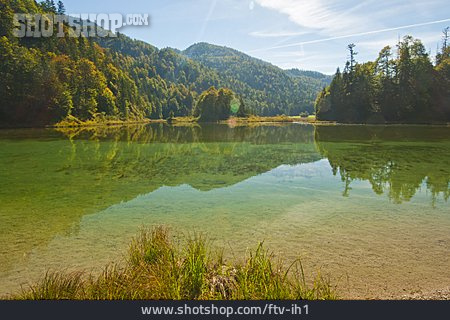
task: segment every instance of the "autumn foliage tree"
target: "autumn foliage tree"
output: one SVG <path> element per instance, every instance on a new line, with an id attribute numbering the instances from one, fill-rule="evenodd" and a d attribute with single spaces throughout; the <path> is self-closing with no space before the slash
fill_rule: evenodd
<path id="1" fill-rule="evenodd" d="M 228 119 L 230 115 L 231 111 L 231 103 L 233 99 L 234 95 L 232 91 L 228 89 L 222 89 L 218 90 L 214 87 L 211 87 L 200 95 L 196 106 L 194 110 L 194 116 L 199 117 L 199 121 L 204 122 L 214 122 Z"/>

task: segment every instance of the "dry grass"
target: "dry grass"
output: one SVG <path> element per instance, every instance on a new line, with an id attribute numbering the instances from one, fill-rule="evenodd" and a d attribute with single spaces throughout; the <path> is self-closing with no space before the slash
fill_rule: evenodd
<path id="1" fill-rule="evenodd" d="M 266 123 L 289 123 L 296 122 L 313 123 L 317 122 L 315 116 L 302 117 L 298 116 L 289 116 L 281 115 L 279 116 L 266 117 L 258 116 L 252 116 L 244 118 L 240 118 L 234 117 L 230 118 L 230 121 L 243 124 Z"/>
<path id="2" fill-rule="evenodd" d="M 281 261 L 275 261 L 273 256 L 260 243 L 241 263 L 227 264 L 221 254 L 212 254 L 206 239 L 200 235 L 187 239 L 181 247 L 174 244 L 165 228 L 160 227 L 149 230 L 143 230 L 131 243 L 124 266 L 114 265 L 107 267 L 99 276 L 85 275 L 78 273 L 46 273 L 42 280 L 26 289 L 13 299 L 42 300 L 59 300 L 63 299 L 78 300 L 197 300 L 215 300 L 304 299 L 311 300 L 336 299 L 336 294 L 328 280 L 319 275 L 308 285 L 300 262 L 296 261 L 286 269 Z"/>
<path id="3" fill-rule="evenodd" d="M 153 120 L 142 118 L 131 118 L 126 120 L 122 120 L 115 117 L 110 116 L 106 116 L 99 114 L 95 114 L 92 119 L 83 121 L 73 116 L 68 116 L 59 122 L 51 126 L 57 128 L 70 128 L 85 127 L 108 126 L 120 126 L 132 124 L 143 124 L 155 122 L 167 122 L 164 120 Z"/>

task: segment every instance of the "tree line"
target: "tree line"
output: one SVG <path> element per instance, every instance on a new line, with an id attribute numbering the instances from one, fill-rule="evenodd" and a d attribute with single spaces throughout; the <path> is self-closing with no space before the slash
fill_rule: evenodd
<path id="1" fill-rule="evenodd" d="M 166 119 L 170 117 L 190 116 L 196 112 L 196 103 L 202 101 L 202 93 L 212 88 L 231 88 L 247 107 L 247 111 L 259 115 L 296 114 L 313 108 L 313 98 L 323 84 L 320 80 L 304 77 L 298 80 L 290 76 L 280 76 L 281 69 L 277 70 L 278 78 L 270 79 L 273 68 L 265 69 L 260 65 L 249 64 L 239 73 L 224 74 L 220 70 L 207 66 L 183 53 L 170 48 L 160 49 L 141 41 L 134 40 L 120 33 L 116 38 L 59 38 L 55 36 L 47 38 L 17 38 L 13 36 L 13 13 L 65 13 L 64 3 L 51 0 L 39 2 L 32 0 L 0 0 L 0 80 L 0 125 L 42 125 L 53 124 L 71 116 L 81 120 L 88 120 L 98 116 L 124 120 L 145 119 Z M 303 83 L 295 87 L 289 86 L 290 97 L 283 92 L 275 94 L 276 88 L 281 88 L 292 82 Z M 256 88 L 255 80 L 271 83 L 272 91 L 265 87 Z M 256 77 L 240 78 L 245 72 L 249 72 Z M 306 90 L 290 90 L 299 86 Z M 311 86 L 306 85 L 307 79 L 311 79 Z"/>
<path id="2" fill-rule="evenodd" d="M 450 65 L 449 28 L 445 28 L 442 44 L 433 64 L 430 57 L 421 41 L 410 36 L 405 36 L 398 44 L 395 54 L 391 47 L 387 46 L 381 50 L 375 62 L 357 63 L 356 58 L 357 54 L 354 43 L 348 46 L 349 58 L 342 73 L 338 68 L 332 83 L 328 87 L 324 88 L 317 98 L 315 106 L 318 120 L 338 121 L 344 123 L 421 123 L 444 122 L 450 121 Z"/>

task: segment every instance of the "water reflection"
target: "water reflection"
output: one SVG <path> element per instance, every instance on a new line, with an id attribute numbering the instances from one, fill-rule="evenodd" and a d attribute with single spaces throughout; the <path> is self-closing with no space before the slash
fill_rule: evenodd
<path id="1" fill-rule="evenodd" d="M 124 158 L 119 145 L 113 144 L 107 153 L 96 154 L 98 160 L 106 155 L 106 160 L 102 161 L 108 171 L 114 168 L 127 168 L 127 173 L 117 173 L 121 177 L 137 175 L 151 176 L 153 181 L 160 180 L 160 185 L 175 185 L 186 183 L 200 190 L 208 190 L 234 184 L 242 180 L 270 170 L 282 164 L 297 164 L 315 161 L 322 157 L 328 158 L 334 174 L 339 174 L 345 183 L 343 195 L 348 197 L 351 192 L 351 182 L 355 180 L 369 181 L 376 195 L 386 193 L 392 201 L 398 203 L 411 200 L 424 183 L 430 192 L 432 203 L 441 193 L 446 201 L 450 195 L 450 147 L 448 127 L 398 126 L 319 126 L 314 129 L 310 126 L 298 125 L 262 126 L 251 127 L 245 126 L 231 128 L 225 125 L 216 125 L 168 126 L 160 124 L 152 126 L 132 127 L 119 130 L 115 128 L 62 130 L 61 132 L 75 144 L 74 140 L 109 141 L 145 144 L 152 143 L 191 144 L 188 149 L 176 147 L 161 153 L 155 153 L 156 159 L 149 162 L 147 158 L 143 160 L 139 155 L 141 151 L 139 147 L 133 151 L 134 161 Z M 202 179 L 204 181 L 180 181 L 179 176 L 183 176 L 183 170 L 200 172 L 205 175 L 228 177 L 227 179 Z M 316 143 L 318 154 L 302 148 L 299 150 L 295 145 Z M 240 144 L 266 146 L 258 148 L 257 152 L 249 152 L 247 147 L 242 150 Z M 201 153 L 192 152 L 193 148 L 201 148 Z M 181 154 L 181 163 L 173 158 Z M 282 147 L 289 144 L 289 148 Z"/>
<path id="2" fill-rule="evenodd" d="M 294 130 L 276 126 L 252 128 L 244 127 L 230 128 L 224 125 L 177 127 L 158 124 L 120 128 L 98 128 L 59 130 L 10 130 L 0 131 L 0 180 L 3 186 L 0 190 L 0 247 L 0 272 L 8 269 L 18 261 L 26 260 L 29 253 L 36 247 L 45 246 L 56 235 L 76 232 L 81 218 L 85 215 L 97 212 L 119 203 L 129 201 L 141 194 L 148 194 L 164 186 L 176 186 L 186 184 L 203 191 L 231 186 L 284 164 L 294 164 L 312 162 L 321 158 L 314 146 L 314 131 L 312 127 L 300 126 Z"/>
<path id="3" fill-rule="evenodd" d="M 356 180 L 369 181 L 375 194 L 386 193 L 393 202 L 400 203 L 411 200 L 418 191 L 425 185 L 429 192 L 433 205 L 440 193 L 447 202 L 450 195 L 450 128 L 440 127 L 400 126 L 396 127 L 366 126 L 325 126 L 316 128 L 315 139 L 318 149 L 322 156 L 327 158 L 335 175 L 339 174 L 345 185 L 343 195 L 348 197 L 351 192 L 351 183 Z"/>
<path id="4" fill-rule="evenodd" d="M 406 219 L 413 205 L 419 204 L 429 212 L 444 212 L 450 193 L 450 127 L 312 126 L 296 124 L 234 127 L 215 125 L 171 126 L 157 125 L 55 130 L 0 130 L 0 244 L 0 290 L 3 278 L 13 281 L 30 266 L 35 267 L 29 260 L 33 252 L 43 252 L 52 241 L 65 248 L 51 251 L 46 257 L 36 254 L 40 266 L 47 267 L 47 261 L 65 261 L 64 250 L 79 250 L 77 257 L 89 254 L 90 241 L 102 230 L 101 238 L 112 242 L 98 244 L 98 253 L 107 252 L 120 235 L 133 234 L 136 227 L 145 221 L 160 223 L 168 222 L 185 226 L 195 225 L 201 220 L 232 238 L 262 238 L 275 227 L 282 247 L 289 227 L 291 239 L 310 233 L 311 247 L 317 247 L 314 236 L 319 230 L 314 226 L 327 226 L 326 234 L 332 234 L 340 224 L 344 234 L 356 234 L 351 230 L 361 213 L 375 216 L 398 209 L 398 219 Z M 248 228 L 259 224 L 259 235 L 249 235 Z M 373 232 L 373 223 L 359 227 L 366 233 Z M 73 246 L 58 239 L 72 236 Z M 435 231 L 434 218 L 424 221 Z M 60 253 L 62 258 L 56 260 L 52 255 Z M 86 241 L 80 239 L 83 227 Z M 342 223 L 344 212 L 348 223 Z M 375 230 L 385 230 L 384 225 Z"/>

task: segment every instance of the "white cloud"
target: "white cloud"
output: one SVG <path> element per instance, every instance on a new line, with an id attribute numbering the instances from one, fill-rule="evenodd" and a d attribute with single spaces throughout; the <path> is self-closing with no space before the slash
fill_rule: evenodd
<path id="1" fill-rule="evenodd" d="M 355 12 L 359 7 L 364 5 L 364 2 L 358 5 L 347 3 L 343 5 L 342 1 L 328 0 L 303 1 L 289 0 L 255 0 L 259 5 L 266 8 L 275 10 L 288 16 L 291 21 L 305 28 L 321 31 L 329 35 L 339 35 L 350 30 L 353 32 L 363 30 L 369 25 L 374 25 L 370 18 L 366 16 L 356 15 Z"/>
<path id="2" fill-rule="evenodd" d="M 309 33 L 310 32 L 304 31 L 297 31 L 299 32 L 291 31 L 253 31 L 255 32 L 250 32 L 249 35 L 254 37 L 265 38 L 285 37 L 292 37 L 296 36 L 305 35 Z"/>

